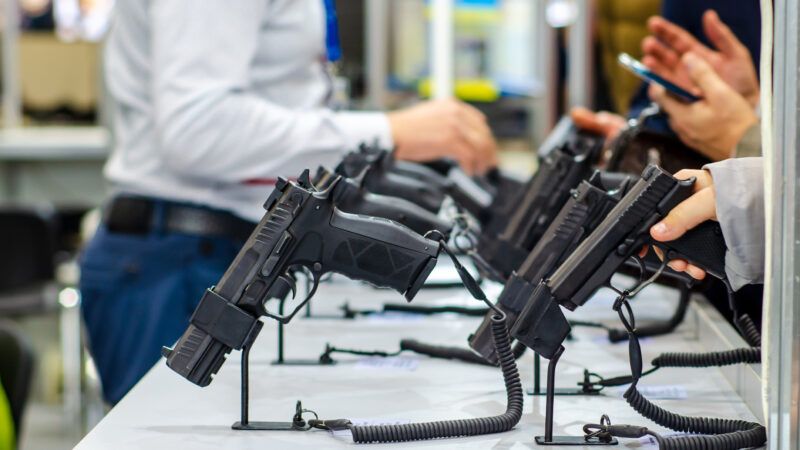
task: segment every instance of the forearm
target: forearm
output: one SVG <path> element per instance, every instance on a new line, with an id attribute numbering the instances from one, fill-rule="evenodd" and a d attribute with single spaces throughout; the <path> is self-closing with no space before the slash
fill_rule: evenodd
<path id="1" fill-rule="evenodd" d="M 765 226 L 763 172 L 763 158 L 737 158 L 706 165 L 704 169 L 709 170 L 713 178 L 716 196 L 716 212 L 728 249 L 726 256 L 726 273 L 732 286 L 736 290 L 747 284 L 763 283 L 765 259 Z"/>
<path id="2" fill-rule="evenodd" d="M 279 106 L 248 94 L 220 93 L 211 94 L 192 100 L 189 104 L 181 105 L 179 101 L 173 101 L 158 117 L 160 143 L 165 153 L 165 161 L 173 170 L 186 176 L 226 182 L 236 182 L 268 177 L 297 175 L 311 161 L 332 164 L 346 151 L 354 149 L 360 142 L 379 140 L 383 146 L 391 146 L 391 135 L 385 115 L 378 113 L 338 113 L 322 108 L 310 110 L 295 110 Z M 169 95 L 163 97 L 169 102 Z"/>

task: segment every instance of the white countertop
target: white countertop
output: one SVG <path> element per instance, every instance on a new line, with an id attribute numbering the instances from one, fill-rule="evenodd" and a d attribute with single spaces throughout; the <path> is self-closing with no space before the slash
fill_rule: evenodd
<path id="1" fill-rule="evenodd" d="M 505 393 L 499 369 L 404 354 L 396 364 L 375 367 L 357 356 L 333 355 L 340 362 L 332 366 L 274 366 L 276 335 L 273 321 L 265 325 L 251 355 L 251 397 L 250 420 L 291 420 L 296 400 L 326 419 L 342 418 L 393 421 L 425 421 L 497 415 L 505 411 Z M 239 352 L 233 352 L 209 387 L 199 389 L 167 368 L 162 359 L 78 446 L 78 450 L 133 449 L 314 449 L 353 446 L 351 439 L 322 431 L 234 431 L 229 427 L 239 416 Z M 287 358 L 317 358 L 327 342 L 342 348 L 394 351 L 401 338 L 413 338 L 433 343 L 466 346 L 467 336 L 474 331 L 480 319 L 448 315 L 421 317 L 398 315 L 365 317 L 352 320 L 299 317 L 286 327 Z M 718 369 L 663 369 L 639 382 L 644 389 L 665 390 L 684 398 L 653 400 L 662 407 L 683 414 L 755 420 L 751 413 Z M 610 345 L 600 329 L 577 328 L 558 367 L 558 387 L 571 387 L 580 379 L 584 368 L 610 376 L 628 373 L 627 343 Z M 609 390 L 603 397 L 557 396 L 555 406 L 556 434 L 581 435 L 584 422 L 597 422 L 603 413 L 610 415 L 612 423 L 641 424 L 664 432 L 631 409 L 621 397 L 621 390 Z M 522 421 L 514 430 L 502 434 L 399 444 L 393 448 L 475 448 L 519 449 L 536 447 L 533 436 L 543 434 L 545 398 L 526 396 Z M 314 314 L 335 314 L 346 299 L 355 308 L 379 308 L 384 302 L 399 303 L 405 300 L 393 291 L 378 290 L 337 277 L 333 282 L 321 286 L 314 300 Z M 676 334 L 641 341 L 646 363 L 662 351 L 694 351 L 704 349 L 696 339 L 696 320 L 687 320 Z M 665 288 L 650 287 L 632 302 L 640 322 L 670 316 L 678 294 Z M 604 321 L 617 326 L 610 293 L 602 293 L 569 318 Z M 461 289 L 424 289 L 414 303 L 480 305 Z M 532 387 L 532 354 L 528 352 L 518 360 L 524 388 Z M 622 448 L 657 448 L 634 440 L 622 440 Z M 486 291 L 492 299 L 501 287 L 493 286 Z M 542 383 L 545 379 L 546 360 L 543 360 Z"/>

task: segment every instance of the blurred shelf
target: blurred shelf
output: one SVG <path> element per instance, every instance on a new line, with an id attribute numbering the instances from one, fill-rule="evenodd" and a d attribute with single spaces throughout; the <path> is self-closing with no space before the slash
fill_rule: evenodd
<path id="1" fill-rule="evenodd" d="M 110 133 L 104 127 L 78 127 L 54 126 L 52 127 L 27 127 L 11 129 L 0 129 L 0 162 L 49 161 L 53 160 L 60 161 L 104 161 L 108 155 L 111 141 Z"/>

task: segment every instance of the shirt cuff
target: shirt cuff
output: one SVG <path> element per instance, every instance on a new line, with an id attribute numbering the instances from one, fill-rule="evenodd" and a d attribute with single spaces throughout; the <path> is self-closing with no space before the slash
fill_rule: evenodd
<path id="1" fill-rule="evenodd" d="M 364 143 L 369 145 L 376 144 L 382 149 L 392 149 L 394 145 L 392 137 L 391 129 L 388 118 L 385 113 L 373 112 L 337 112 L 335 119 L 343 135 L 347 149 L 356 149 L 360 144 Z"/>
<path id="2" fill-rule="evenodd" d="M 728 248 L 725 259 L 726 274 L 733 289 L 737 290 L 747 284 L 762 283 L 764 278 L 765 250 L 764 238 L 765 224 L 762 158 L 736 158 L 706 165 L 702 167 L 710 172 L 714 181 L 716 200 L 716 214 Z"/>

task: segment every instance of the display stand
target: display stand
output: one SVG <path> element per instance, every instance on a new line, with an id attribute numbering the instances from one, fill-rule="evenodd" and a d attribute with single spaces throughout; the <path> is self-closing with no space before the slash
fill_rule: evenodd
<path id="1" fill-rule="evenodd" d="M 601 395 L 600 389 L 595 388 L 590 379 L 588 372 L 585 371 L 583 383 L 578 383 L 583 388 L 558 388 L 552 387 L 552 395 L 562 396 L 566 395 L 573 396 L 585 395 L 588 396 L 596 396 Z M 547 391 L 542 391 L 541 386 L 541 358 L 539 354 L 535 352 L 534 357 L 534 364 L 533 377 L 534 375 L 533 389 L 527 391 L 527 394 L 535 396 L 548 395 L 551 389 L 549 385 L 550 381 L 548 377 L 548 384 Z M 549 367 L 554 365 L 551 359 Z"/>
<path id="2" fill-rule="evenodd" d="M 250 343 L 247 346 L 243 347 L 241 357 L 241 413 L 240 421 L 235 422 L 231 428 L 235 430 L 271 430 L 275 431 L 279 430 L 288 431 L 303 429 L 293 422 L 254 421 L 249 421 L 249 363 Z M 298 404 L 298 410 L 302 409 Z"/>
<path id="3" fill-rule="evenodd" d="M 553 436 L 554 406 L 554 402 L 556 393 L 555 384 L 555 379 L 556 367 L 559 360 L 565 349 L 561 346 L 550 360 L 548 366 L 546 394 L 545 429 L 545 436 L 535 436 L 535 442 L 539 445 L 578 446 L 588 446 L 617 445 L 618 441 L 613 438 L 609 441 L 603 441 L 596 437 L 588 438 L 584 436 Z M 534 375 L 539 374 L 535 370 Z M 534 387 L 538 386 L 538 380 Z"/>
<path id="4" fill-rule="evenodd" d="M 277 332 L 277 359 L 272 362 L 272 365 L 291 365 L 302 366 L 325 365 L 331 365 L 335 364 L 335 361 L 331 359 L 324 359 L 320 358 L 316 359 L 285 359 L 285 342 L 284 323 L 278 321 Z M 282 317 L 284 313 L 284 309 L 286 298 L 284 298 L 279 301 L 279 313 Z"/>

